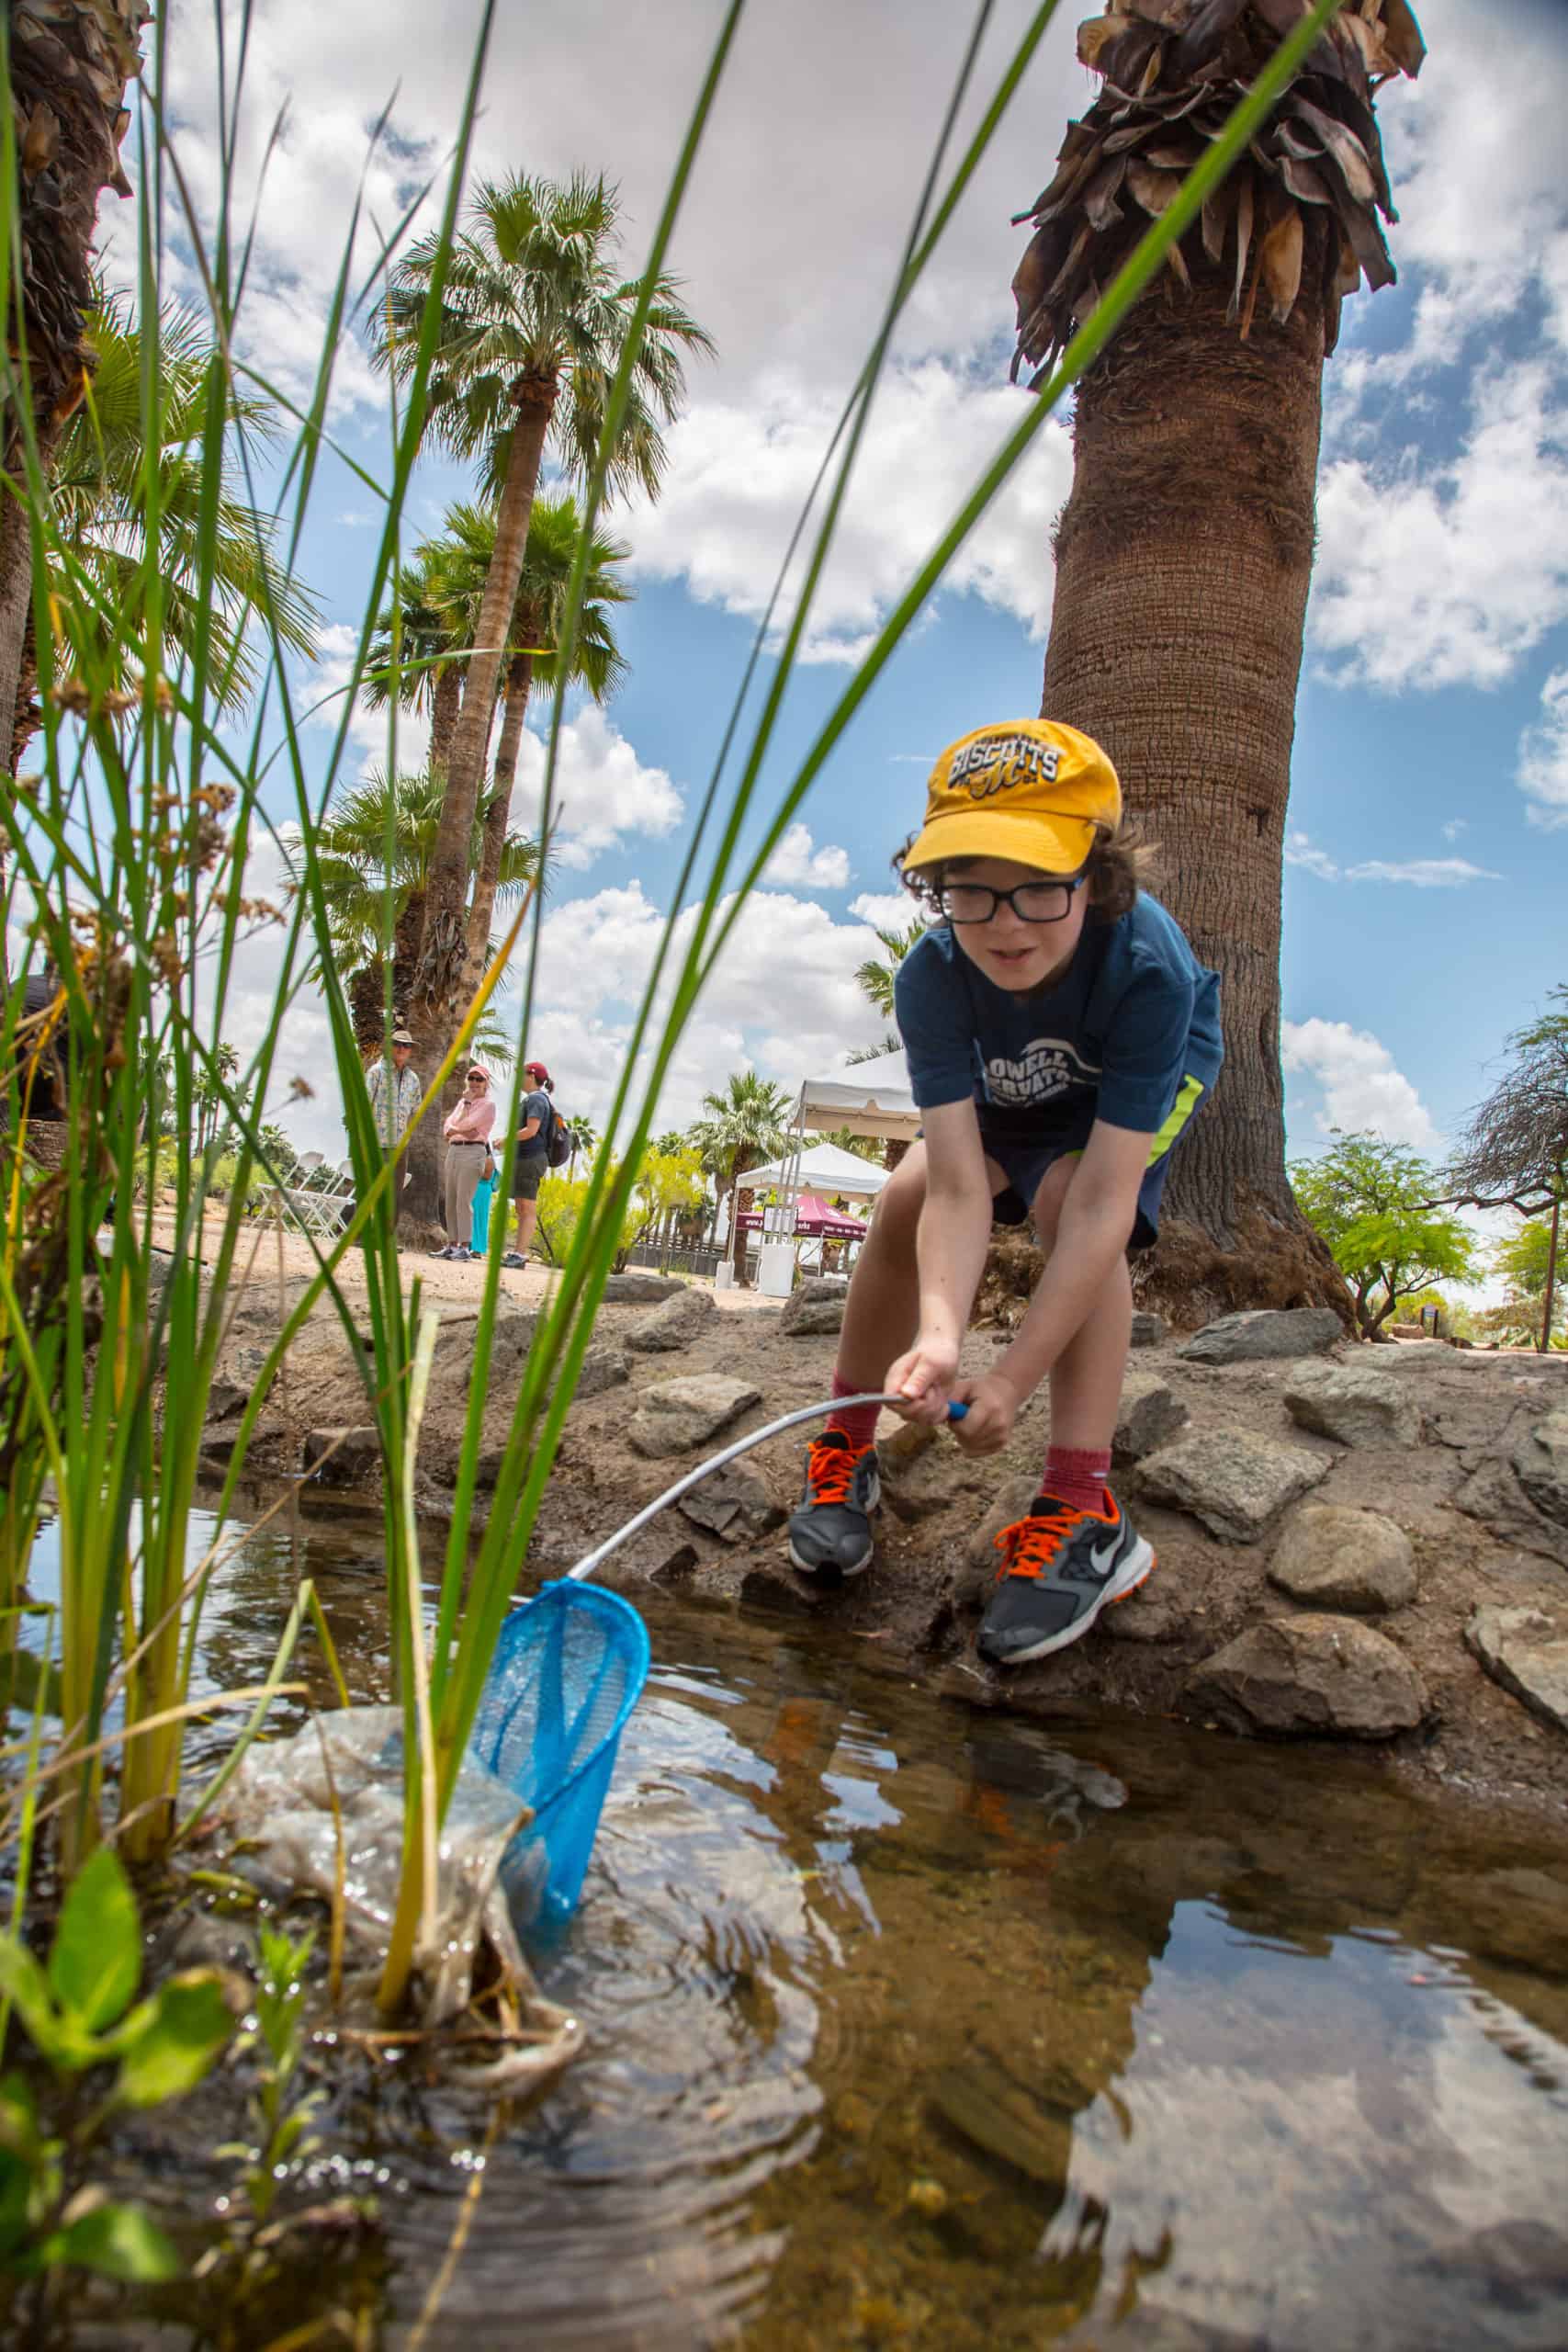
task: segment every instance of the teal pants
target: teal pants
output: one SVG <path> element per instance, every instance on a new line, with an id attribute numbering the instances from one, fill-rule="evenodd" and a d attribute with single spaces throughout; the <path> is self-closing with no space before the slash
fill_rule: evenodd
<path id="1" fill-rule="evenodd" d="M 487 1251 L 491 1205 L 499 1180 L 497 1175 L 476 1185 L 472 1204 L 472 1230 L 470 1247 L 477 1253 L 482 1255 Z"/>

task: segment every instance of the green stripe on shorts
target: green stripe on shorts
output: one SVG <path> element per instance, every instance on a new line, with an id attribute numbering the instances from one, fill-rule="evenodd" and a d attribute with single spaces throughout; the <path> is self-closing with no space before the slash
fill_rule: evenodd
<path id="1" fill-rule="evenodd" d="M 1146 1165 L 1153 1166 L 1169 1150 L 1195 1109 L 1204 1091 L 1202 1083 L 1189 1076 L 1184 1080 L 1172 1109 L 1153 1140 Z"/>

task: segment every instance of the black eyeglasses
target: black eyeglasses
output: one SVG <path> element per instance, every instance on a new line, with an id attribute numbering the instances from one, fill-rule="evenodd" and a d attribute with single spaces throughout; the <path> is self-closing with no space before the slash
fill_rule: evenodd
<path id="1" fill-rule="evenodd" d="M 1086 877 L 1080 876 L 1072 880 L 1030 883 L 1004 891 L 976 883 L 964 882 L 943 885 L 935 895 L 942 912 L 948 921 L 961 924 L 982 925 L 993 920 L 1000 904 L 1008 905 L 1017 919 L 1029 923 L 1049 923 L 1066 919 L 1074 896 Z"/>

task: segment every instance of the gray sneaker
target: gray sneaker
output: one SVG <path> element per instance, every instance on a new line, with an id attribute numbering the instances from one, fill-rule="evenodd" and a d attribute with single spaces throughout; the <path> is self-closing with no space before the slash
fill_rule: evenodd
<path id="1" fill-rule="evenodd" d="M 1104 1608 L 1120 1600 L 1142 1584 L 1156 1563 L 1152 1547 L 1138 1536 L 1107 1488 L 1104 1513 L 1085 1513 L 1047 1494 L 1037 1497 L 1028 1516 L 1000 1532 L 995 1541 L 1005 1560 L 976 1637 L 981 1655 L 996 1665 L 1013 1666 L 1041 1658 L 1073 1643 L 1088 1631 Z"/>
<path id="2" fill-rule="evenodd" d="M 878 1460 L 873 1443 L 856 1449 L 842 1431 L 829 1429 L 810 1445 L 802 1500 L 788 1522 L 789 1554 L 793 1565 L 806 1575 L 841 1577 L 856 1575 L 870 1566 L 874 1551 L 870 1515 L 880 1504 Z"/>

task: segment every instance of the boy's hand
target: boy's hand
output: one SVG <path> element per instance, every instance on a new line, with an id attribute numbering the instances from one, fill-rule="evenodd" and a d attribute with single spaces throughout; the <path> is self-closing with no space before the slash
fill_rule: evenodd
<path id="1" fill-rule="evenodd" d="M 892 1408 L 907 1419 L 936 1425 L 943 1421 L 959 1365 L 957 1342 L 919 1335 L 912 1348 L 892 1364 L 885 1379 L 885 1391 L 899 1399 Z"/>
<path id="2" fill-rule="evenodd" d="M 1002 1375 L 991 1372 L 976 1381 L 960 1383 L 953 1393 L 968 1408 L 964 1419 L 953 1424 L 953 1432 L 959 1445 L 968 1453 L 986 1456 L 998 1452 L 1007 1444 L 1022 1399 Z"/>

